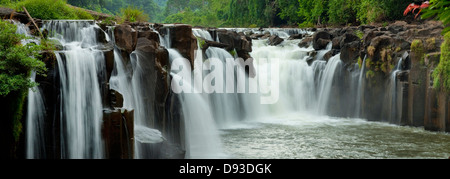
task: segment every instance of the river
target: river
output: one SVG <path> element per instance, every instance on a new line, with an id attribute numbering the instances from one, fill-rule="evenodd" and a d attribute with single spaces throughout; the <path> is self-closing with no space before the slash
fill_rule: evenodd
<path id="1" fill-rule="evenodd" d="M 221 134 L 224 149 L 230 158 L 245 159 L 406 159 L 446 159 L 450 157 L 450 135 L 445 133 L 439 133 L 426 131 L 422 128 L 406 127 L 377 122 L 371 122 L 361 119 L 341 118 L 337 118 L 325 116 L 319 116 L 302 113 L 293 113 L 284 115 L 243 123 L 232 128 L 221 130 Z"/>

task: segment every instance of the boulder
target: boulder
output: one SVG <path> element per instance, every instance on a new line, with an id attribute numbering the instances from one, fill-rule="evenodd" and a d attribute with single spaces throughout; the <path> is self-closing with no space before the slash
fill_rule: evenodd
<path id="1" fill-rule="evenodd" d="M 208 41 L 210 40 L 201 39 L 205 41 L 205 43 L 202 47 L 202 50 L 205 50 L 210 47 L 215 47 L 227 49 L 229 46 L 229 45 L 222 43 L 214 41 Z"/>
<path id="2" fill-rule="evenodd" d="M 280 44 L 285 40 L 275 35 L 274 35 L 272 36 L 268 39 L 268 45 L 275 46 L 279 45 Z"/>
<path id="3" fill-rule="evenodd" d="M 251 52 L 252 50 L 252 39 L 249 37 L 244 36 L 246 35 L 235 33 L 237 32 L 231 31 L 226 31 L 220 30 L 222 31 L 218 31 L 219 41 L 224 44 L 226 44 L 229 46 L 226 50 L 230 51 L 234 49 L 236 49 L 236 51 L 240 51 Z"/>
<path id="4" fill-rule="evenodd" d="M 192 26 L 183 24 L 174 24 L 176 25 L 164 26 L 160 28 L 159 27 L 159 32 L 165 35 L 169 35 L 171 44 L 171 48 L 177 49 L 180 54 L 191 62 L 191 66 L 193 70 L 195 57 L 195 52 L 198 48 L 197 42 L 197 38 L 193 35 L 192 30 Z M 166 33 L 168 32 L 169 34 Z"/>
<path id="5" fill-rule="evenodd" d="M 254 40 L 258 39 L 263 38 L 261 37 L 265 36 L 265 34 L 254 34 L 250 35 L 251 40 L 252 39 L 256 39 Z"/>
<path id="6" fill-rule="evenodd" d="M 326 47 L 331 41 L 331 34 L 329 32 L 323 31 L 319 31 L 319 32 L 314 33 L 312 42 L 313 44 L 313 48 L 316 50 L 320 50 L 326 48 Z"/>
<path id="7" fill-rule="evenodd" d="M 313 39 L 313 37 L 307 37 L 303 39 L 298 45 L 300 48 L 307 48 L 311 46 Z"/>
<path id="8" fill-rule="evenodd" d="M 129 54 L 135 50 L 137 42 L 138 34 L 139 33 L 135 30 L 129 25 L 125 24 L 123 24 L 116 26 L 114 29 L 114 34 L 116 45 L 119 49 L 128 53 Z"/>
<path id="9" fill-rule="evenodd" d="M 246 36 L 242 33 L 237 33 L 233 31 L 223 30 L 219 30 L 218 33 L 219 41 L 222 43 L 227 45 L 227 46 L 226 50 L 229 51 L 236 50 L 238 57 L 242 58 L 245 60 L 249 59 L 251 57 L 249 53 L 252 52 L 252 40 L 251 38 Z"/>
<path id="10" fill-rule="evenodd" d="M 303 38 L 303 34 L 295 34 L 291 35 L 288 39 L 288 40 L 292 40 L 301 39 Z"/>

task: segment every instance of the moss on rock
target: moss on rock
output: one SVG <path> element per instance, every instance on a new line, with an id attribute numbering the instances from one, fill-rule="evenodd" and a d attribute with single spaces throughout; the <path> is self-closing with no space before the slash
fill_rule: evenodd
<path id="1" fill-rule="evenodd" d="M 438 65 L 433 74 L 434 82 L 434 88 L 437 89 L 441 89 L 444 91 L 450 92 L 450 32 L 447 32 L 444 36 L 444 41 L 441 47 L 441 56 L 440 61 Z"/>

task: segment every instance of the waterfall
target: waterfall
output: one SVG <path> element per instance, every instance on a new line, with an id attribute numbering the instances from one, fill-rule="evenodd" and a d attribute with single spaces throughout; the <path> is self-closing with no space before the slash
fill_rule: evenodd
<path id="1" fill-rule="evenodd" d="M 34 89 L 29 89 L 28 98 L 27 116 L 26 147 L 27 145 L 26 158 L 29 159 L 39 159 L 46 158 L 45 147 L 44 129 L 45 111 L 45 107 L 43 99 L 39 87 L 35 87 Z M 35 81 L 36 73 L 32 72 L 31 76 L 31 80 L 34 82 Z"/>
<path id="2" fill-rule="evenodd" d="M 364 59 L 362 64 L 361 65 L 360 73 L 358 82 L 357 95 L 356 100 L 355 117 L 362 117 L 361 115 L 361 111 L 362 99 L 364 95 L 364 84 L 365 80 L 364 80 L 366 75 L 365 74 L 366 61 L 367 55 Z"/>
<path id="3" fill-rule="evenodd" d="M 332 57 L 328 62 L 323 73 L 323 74 L 320 85 L 319 86 L 318 104 L 317 111 L 318 109 L 318 114 L 325 115 L 327 111 L 329 103 L 328 102 L 330 98 L 330 95 L 332 88 L 336 70 L 338 67 L 342 62 L 340 59 L 340 54 L 337 55 Z"/>
<path id="4" fill-rule="evenodd" d="M 37 159 L 46 158 L 45 144 L 44 127 L 44 122 L 46 115 L 45 110 L 45 106 L 39 86 L 29 89 L 28 94 L 27 100 L 26 131 L 26 159 Z M 23 39 L 21 42 L 22 46 L 32 42 L 38 44 L 40 43 L 39 39 L 34 39 L 30 33 L 30 29 L 26 25 L 16 21 L 12 21 L 17 28 L 16 33 L 24 35 L 30 39 Z M 32 71 L 31 74 L 30 79 L 32 82 L 36 82 L 36 72 Z"/>
<path id="5" fill-rule="evenodd" d="M 209 32 L 205 30 L 201 29 L 194 29 L 196 28 L 192 29 L 194 36 L 203 38 L 204 39 L 211 41 L 215 41 L 214 40 Z"/>
<path id="6" fill-rule="evenodd" d="M 390 76 L 387 86 L 386 92 L 387 90 L 387 92 L 385 96 L 383 108 L 383 118 L 387 121 L 393 124 L 400 124 L 400 122 L 401 110 L 397 110 L 402 108 L 400 107 L 402 99 L 402 95 L 396 95 L 400 92 L 399 91 L 397 80 L 397 76 L 400 71 L 401 73 L 402 67 L 401 69 L 403 59 L 399 58 L 398 64 L 395 67 L 391 73 Z"/>
<path id="7" fill-rule="evenodd" d="M 222 158 L 221 141 L 217 130 L 212 111 L 211 106 L 204 94 L 192 92 L 194 93 L 182 93 L 177 95 L 181 103 L 184 121 L 186 153 L 184 158 Z M 183 79 L 183 84 L 193 91 L 200 91 L 200 89 L 192 89 L 198 87 L 188 82 L 192 77 L 191 73 L 181 74 L 176 74 L 172 70 L 171 75 L 174 78 L 178 78 Z M 168 49 L 170 62 L 172 64 L 182 62 L 176 59 L 184 59 L 179 52 L 173 49 Z M 185 64 L 182 66 L 190 66 L 189 64 Z M 194 68 L 202 68 L 197 66 Z M 178 68 L 171 68 L 173 70 Z"/>
<path id="8" fill-rule="evenodd" d="M 61 43 L 65 50 L 55 52 L 57 59 L 61 83 L 61 94 L 62 98 L 61 107 L 61 158 L 81 159 L 84 158 L 104 158 L 103 142 L 101 135 L 101 123 L 103 112 L 99 81 L 103 77 L 105 69 L 104 58 L 103 52 L 94 48 L 99 45 L 97 41 L 97 33 L 104 33 L 103 31 L 99 31 L 99 27 L 91 21 L 44 21 L 44 28 L 49 30 L 53 38 L 57 40 Z"/>

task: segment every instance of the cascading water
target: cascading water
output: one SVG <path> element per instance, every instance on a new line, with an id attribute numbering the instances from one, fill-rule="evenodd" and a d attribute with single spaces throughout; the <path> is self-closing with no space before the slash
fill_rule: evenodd
<path id="1" fill-rule="evenodd" d="M 40 159 L 46 157 L 45 144 L 44 130 L 45 110 L 45 106 L 39 86 L 29 89 L 27 100 L 27 105 L 26 128 L 26 159 Z M 38 44 L 41 42 L 37 39 L 33 39 L 30 33 L 30 29 L 26 25 L 16 21 L 12 21 L 17 28 L 16 33 L 24 35 L 31 39 L 25 39 L 21 41 L 21 45 L 25 45 L 29 43 L 34 43 Z M 34 83 L 36 78 L 36 73 L 32 71 L 30 79 Z"/>
<path id="2" fill-rule="evenodd" d="M 328 107 L 328 102 L 330 98 L 330 93 L 332 89 L 334 79 L 336 70 L 340 66 L 342 62 L 340 59 L 340 54 L 339 54 L 335 56 L 334 56 L 329 60 L 327 65 L 323 73 L 324 73 L 319 86 L 318 107 L 317 106 L 318 114 L 325 115 L 326 115 Z"/>
<path id="3" fill-rule="evenodd" d="M 185 93 L 177 94 L 182 105 L 182 109 L 184 122 L 186 151 L 185 158 L 223 158 L 221 142 L 215 122 L 210 104 L 205 96 L 199 93 L 195 93 L 194 91 L 198 91 L 201 89 L 194 89 L 197 87 L 188 82 L 193 80 L 185 80 L 196 76 L 189 75 L 191 73 L 181 74 L 177 73 L 178 68 L 173 68 L 170 75 L 174 78 L 182 79 L 183 86 L 185 86 L 192 91 L 192 93 Z M 174 63 L 179 63 L 188 62 L 180 59 L 184 59 L 175 49 L 168 49 L 170 62 L 172 66 L 176 66 L 180 65 L 184 67 L 191 65 L 189 64 L 172 64 Z M 202 68 L 197 66 L 194 68 Z"/>
<path id="4" fill-rule="evenodd" d="M 280 101 L 270 107 L 272 113 L 293 112 L 304 112 L 317 111 L 318 114 L 325 115 L 327 108 L 328 100 L 330 97 L 330 92 L 335 74 L 336 70 L 341 68 L 341 61 L 339 57 L 339 54 L 333 57 L 327 62 L 323 60 L 323 55 L 331 49 L 331 43 L 323 50 L 318 52 L 316 56 L 316 60 L 310 65 L 307 64 L 308 54 L 313 50 L 310 48 L 301 48 L 297 46 L 298 42 L 297 40 L 289 40 L 282 46 L 268 46 L 265 42 L 265 40 L 254 40 L 253 51 L 251 54 L 254 59 L 280 59 Z M 264 71 L 260 71 L 260 73 L 268 73 Z"/>
<path id="5" fill-rule="evenodd" d="M 364 95 L 364 88 L 365 76 L 366 58 L 368 57 L 365 57 L 362 64 L 361 65 L 360 73 L 358 82 L 357 95 L 356 100 L 355 117 L 361 117 L 361 112 L 362 98 Z"/>
<path id="6" fill-rule="evenodd" d="M 399 126 L 400 122 L 401 110 L 397 110 L 402 108 L 401 107 L 402 101 L 402 95 L 397 95 L 399 92 L 397 77 L 398 73 L 401 72 L 403 59 L 401 58 L 400 58 L 397 65 L 395 67 L 392 72 L 391 72 L 389 81 L 387 85 L 386 93 L 384 101 L 385 105 L 383 105 L 383 118 L 389 122 L 393 124 L 398 124 Z"/>
<path id="7" fill-rule="evenodd" d="M 43 99 L 39 87 L 35 87 L 34 89 L 30 89 L 28 95 L 27 121 L 27 138 L 26 145 L 27 143 L 26 159 L 39 159 L 46 158 L 45 147 L 44 129 L 45 111 L 45 107 Z M 31 79 L 34 83 L 36 75 L 34 71 L 31 76 Z"/>
<path id="8" fill-rule="evenodd" d="M 104 158 L 103 142 L 101 135 L 101 123 L 103 111 L 99 80 L 104 74 L 105 68 L 103 51 L 94 49 L 99 45 L 97 41 L 97 33 L 105 33 L 92 21 L 44 21 L 44 28 L 52 32 L 52 37 L 60 42 L 64 48 L 64 51 L 55 51 L 57 59 L 61 84 L 61 94 L 62 98 L 61 107 L 61 158 L 81 159 L 84 158 Z"/>

